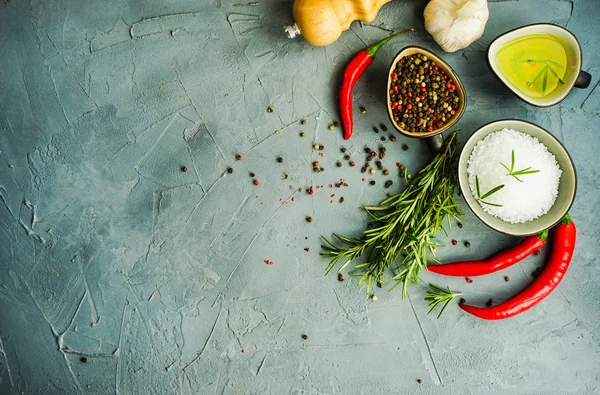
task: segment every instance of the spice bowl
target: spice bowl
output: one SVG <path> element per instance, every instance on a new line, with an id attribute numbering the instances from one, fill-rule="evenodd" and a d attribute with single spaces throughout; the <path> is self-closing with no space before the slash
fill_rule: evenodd
<path id="1" fill-rule="evenodd" d="M 576 171 L 572 159 L 564 146 L 549 132 L 537 125 L 523 120 L 509 119 L 491 122 L 481 127 L 471 135 L 465 143 L 458 162 L 458 175 L 460 190 L 465 201 L 473 213 L 486 225 L 499 232 L 515 236 L 527 236 L 539 233 L 558 224 L 567 213 L 575 198 L 577 183 Z M 546 147 L 549 152 L 553 154 L 562 172 L 560 176 L 558 187 L 558 193 L 554 202 L 547 212 L 535 219 L 520 223 L 510 223 L 490 214 L 484 210 L 471 190 L 469 183 L 469 175 L 467 171 L 468 163 L 475 146 L 489 134 L 505 129 L 515 130 L 535 138 Z M 510 157 L 507 162 L 510 165 Z"/>
<path id="2" fill-rule="evenodd" d="M 404 48 L 396 55 L 391 64 L 388 74 L 388 78 L 386 88 L 386 101 L 388 115 L 393 126 L 397 131 L 406 136 L 414 138 L 425 138 L 430 148 L 434 152 L 440 152 L 444 145 L 443 138 L 441 134 L 451 128 L 462 116 L 466 108 L 466 92 L 458 76 L 450 66 L 442 59 L 432 52 L 424 48 L 417 46 L 409 46 Z M 434 129 L 423 132 L 417 132 L 409 130 L 405 127 L 401 127 L 400 112 L 395 111 L 392 107 L 392 93 L 390 88 L 393 80 L 392 75 L 395 72 L 397 64 L 404 58 L 413 55 L 421 55 L 434 62 L 437 67 L 446 75 L 455 87 L 453 90 L 454 94 L 458 97 L 459 101 L 453 108 L 454 112 L 449 121 Z"/>

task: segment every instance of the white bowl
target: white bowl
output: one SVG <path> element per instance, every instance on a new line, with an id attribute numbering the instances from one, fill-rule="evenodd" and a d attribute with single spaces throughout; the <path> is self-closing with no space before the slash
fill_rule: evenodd
<path id="1" fill-rule="evenodd" d="M 510 89 L 519 98 L 532 105 L 540 107 L 548 107 L 556 104 L 563 100 L 570 92 L 574 87 L 585 88 L 589 86 L 591 79 L 591 75 L 586 72 L 581 70 L 582 62 L 582 52 L 580 44 L 574 35 L 567 30 L 557 25 L 544 23 L 539 23 L 525 26 L 507 32 L 497 37 L 490 43 L 487 53 L 487 60 L 490 68 L 500 81 Z M 560 89 L 556 89 L 550 94 L 541 98 L 534 98 L 524 94 L 521 90 L 507 79 L 500 70 L 496 57 L 497 52 L 506 44 L 525 36 L 533 34 L 549 34 L 554 36 L 562 41 L 567 52 L 567 61 L 565 77 L 563 78 L 564 82 Z"/>
<path id="2" fill-rule="evenodd" d="M 574 200 L 576 189 L 577 179 L 574 165 L 570 156 L 563 145 L 550 133 L 544 129 L 534 124 L 520 120 L 509 119 L 492 122 L 481 127 L 467 140 L 460 155 L 458 167 L 459 184 L 462 195 L 469 207 L 480 220 L 493 229 L 506 234 L 518 236 L 526 236 L 536 234 L 557 224 L 567 213 Z M 469 158 L 476 144 L 489 134 L 505 128 L 513 129 L 536 138 L 547 147 L 548 151 L 554 155 L 562 171 L 556 201 L 547 213 L 534 220 L 516 224 L 506 222 L 484 211 L 473 195 L 469 186 L 467 168 Z"/>

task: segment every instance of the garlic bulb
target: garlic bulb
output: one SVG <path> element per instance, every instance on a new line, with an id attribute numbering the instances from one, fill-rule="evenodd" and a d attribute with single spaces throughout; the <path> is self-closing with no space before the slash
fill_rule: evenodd
<path id="1" fill-rule="evenodd" d="M 425 26 L 426 30 L 432 35 L 434 39 L 442 48 L 445 52 L 453 52 L 466 47 L 478 39 L 483 35 L 484 29 L 489 16 L 487 4 L 487 0 L 431 0 L 424 10 Z"/>

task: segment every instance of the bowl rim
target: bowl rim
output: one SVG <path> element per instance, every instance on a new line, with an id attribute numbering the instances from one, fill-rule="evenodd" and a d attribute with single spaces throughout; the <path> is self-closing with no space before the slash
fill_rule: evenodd
<path id="1" fill-rule="evenodd" d="M 473 214 L 483 223 L 490 228 L 496 231 L 507 235 L 523 237 L 530 236 L 552 228 L 561 222 L 563 218 L 570 210 L 576 198 L 578 180 L 576 167 L 570 154 L 562 142 L 546 129 L 532 122 L 520 119 L 512 118 L 507 118 L 488 122 L 480 126 L 465 142 L 457 163 L 457 168 L 459 184 L 459 188 L 463 196 L 463 199 Z M 567 156 L 573 170 L 574 180 L 573 195 L 568 205 L 559 218 L 546 228 L 532 233 L 530 232 L 524 232 L 516 233 L 503 230 L 496 227 L 489 223 L 480 216 L 465 197 L 467 193 L 471 194 L 473 193 L 469 190 L 465 192 L 462 187 L 464 178 L 460 170 L 460 163 L 464 160 L 462 156 L 466 156 L 465 146 L 480 130 L 493 124 L 500 124 L 507 121 L 528 124 L 545 132 L 563 149 Z M 466 184 L 468 187 L 468 180 L 466 180 Z"/>
<path id="2" fill-rule="evenodd" d="M 467 94 L 463 84 L 455 70 L 439 55 L 423 47 L 416 45 L 409 45 L 399 50 L 394 56 L 390 66 L 388 68 L 388 73 L 386 83 L 386 96 L 385 100 L 388 117 L 392 125 L 392 127 L 405 136 L 413 138 L 426 138 L 435 136 L 448 130 L 456 124 L 464 114 L 466 111 L 468 101 L 467 100 Z M 438 129 L 431 132 L 419 133 L 412 133 L 399 128 L 394 121 L 389 102 L 389 87 L 391 76 L 391 70 L 399 60 L 400 53 L 411 49 L 415 49 L 428 56 L 432 55 L 443 63 L 443 66 L 449 69 L 460 90 L 464 99 L 460 111 L 456 113 L 453 119 L 445 125 Z"/>
<path id="3" fill-rule="evenodd" d="M 534 23 L 521 26 L 511 29 L 497 36 L 488 44 L 486 52 L 486 60 L 488 67 L 496 78 L 515 96 L 526 103 L 539 108 L 545 108 L 553 106 L 563 101 L 571 92 L 575 86 L 574 82 L 569 89 L 565 91 L 565 93 L 552 102 L 545 104 L 536 103 L 528 99 L 511 88 L 498 74 L 494 67 L 492 67 L 490 60 L 490 51 L 493 44 L 501 38 L 516 31 L 536 26 L 548 26 L 552 28 L 557 28 L 563 31 L 572 37 L 575 43 L 577 44 L 579 65 L 579 72 L 581 72 L 583 61 L 583 52 L 580 44 L 576 36 L 569 30 L 559 25 L 545 22 Z"/>

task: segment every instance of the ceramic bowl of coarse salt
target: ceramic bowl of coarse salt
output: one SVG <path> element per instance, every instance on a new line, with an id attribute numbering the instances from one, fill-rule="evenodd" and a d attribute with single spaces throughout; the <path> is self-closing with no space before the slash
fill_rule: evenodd
<path id="1" fill-rule="evenodd" d="M 526 236 L 536 234 L 557 224 L 569 210 L 574 200 L 577 182 L 575 168 L 571 158 L 563 145 L 550 133 L 537 125 L 521 120 L 500 120 L 482 126 L 467 140 L 459 158 L 458 175 L 462 195 L 470 208 L 479 219 L 491 228 L 506 234 L 518 236 Z"/>

